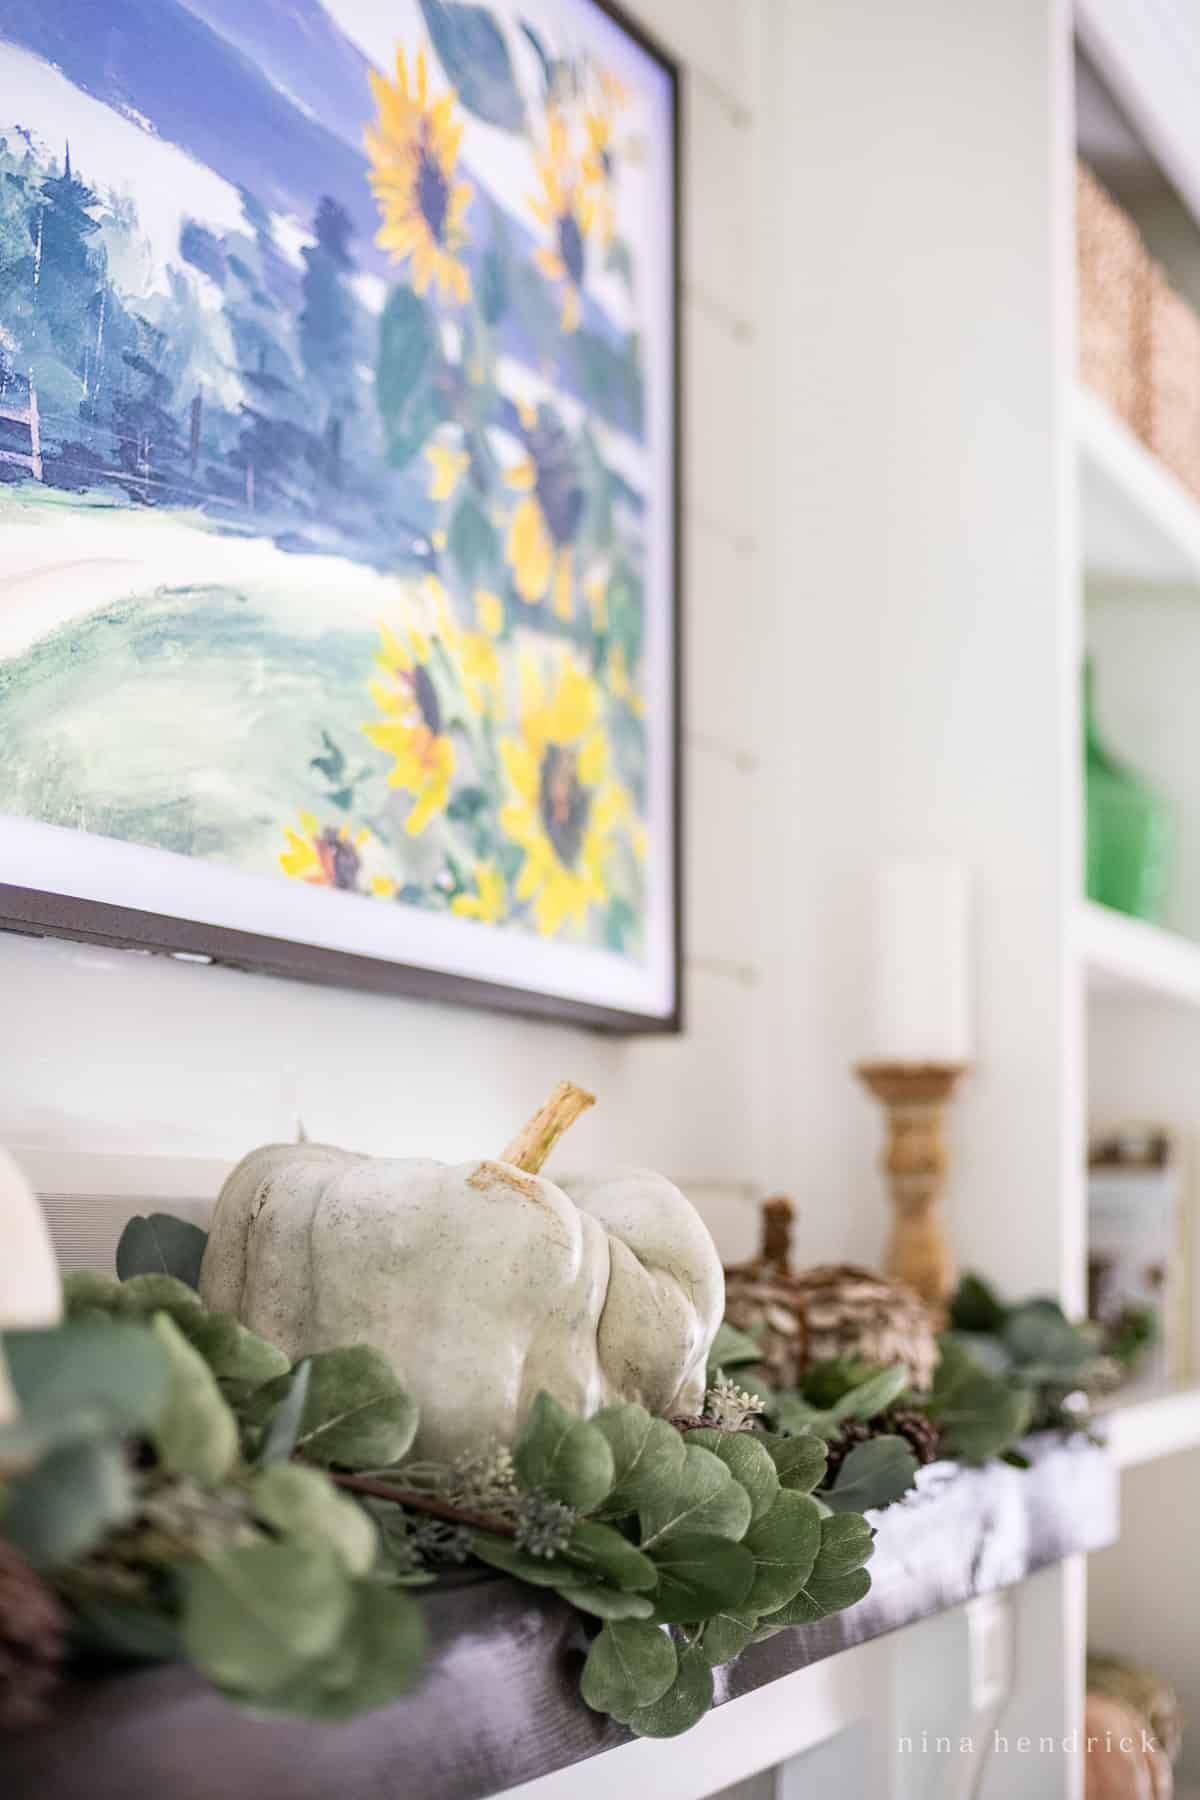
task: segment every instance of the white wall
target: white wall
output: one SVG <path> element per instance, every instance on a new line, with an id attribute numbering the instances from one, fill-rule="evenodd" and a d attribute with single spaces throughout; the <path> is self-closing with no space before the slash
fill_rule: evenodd
<path id="1" fill-rule="evenodd" d="M 753 1206 L 723 1197 L 723 1185 L 759 1176 L 752 1050 L 761 987 L 751 925 L 754 817 L 759 791 L 753 672 L 760 587 L 750 413 L 755 356 L 749 210 L 755 126 L 752 68 L 755 0 L 640 0 L 634 10 L 685 63 L 685 355 L 688 382 L 684 606 L 687 658 L 686 1033 L 682 1039 L 630 1042 L 453 1008 L 309 987 L 150 957 L 0 935 L 0 997 L 10 1024 L 0 1065 L 0 1141 L 74 1149 L 236 1155 L 260 1140 L 291 1133 L 298 1112 L 311 1135 L 376 1151 L 458 1157 L 497 1152 L 556 1079 L 567 1075 L 593 1087 L 603 1103 L 578 1127 L 564 1160 L 638 1160 L 717 1185 L 697 1189 L 726 1249 L 740 1250 L 753 1236 Z"/>
<path id="2" fill-rule="evenodd" d="M 969 861 L 977 886 L 977 1069 L 950 1121 L 954 1151 L 949 1212 L 962 1257 L 1018 1291 L 1041 1286 L 1080 1296 L 1080 1027 L 1066 934 L 1079 883 L 1072 518 L 1074 472 L 1067 405 L 1072 367 L 1070 8 L 1058 0 L 962 5 L 962 0 L 824 5 L 775 0 L 768 119 L 774 158 L 788 176 L 765 237 L 776 409 L 769 541 L 779 602 L 769 714 L 784 726 L 766 771 L 777 828 L 762 879 L 779 900 L 770 961 L 772 1166 L 810 1202 L 804 1252 L 877 1252 L 886 1219 L 875 1168 L 881 1120 L 845 1074 L 868 1046 L 868 882 L 881 854 L 953 854 Z"/>

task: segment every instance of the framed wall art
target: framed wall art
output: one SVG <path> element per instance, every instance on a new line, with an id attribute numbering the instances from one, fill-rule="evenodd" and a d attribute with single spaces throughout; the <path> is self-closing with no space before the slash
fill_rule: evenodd
<path id="1" fill-rule="evenodd" d="M 678 95 L 675 69 L 626 19 L 594 0 L 41 0 L 0 12 L 0 924 L 221 960 L 291 976 L 566 1015 L 621 1029 L 668 1029 L 678 1023 Z"/>

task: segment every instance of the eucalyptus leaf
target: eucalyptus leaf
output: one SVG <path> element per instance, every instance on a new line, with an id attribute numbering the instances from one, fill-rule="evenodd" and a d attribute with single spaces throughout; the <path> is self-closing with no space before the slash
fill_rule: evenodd
<path id="1" fill-rule="evenodd" d="M 150 1319 L 155 1313 L 164 1312 L 177 1319 L 187 1317 L 203 1317 L 203 1308 L 197 1291 L 172 1275 L 150 1272 L 129 1277 L 120 1284 L 118 1291 L 117 1309 L 122 1316 L 134 1319 Z"/>
<path id="2" fill-rule="evenodd" d="M 562 1596 L 574 1606 L 606 1621 L 629 1620 L 648 1620 L 654 1616 L 656 1608 L 653 1599 L 644 1594 L 626 1592 L 597 1583 L 586 1583 L 559 1588 Z"/>
<path id="3" fill-rule="evenodd" d="M 754 1559 L 754 1575 L 752 1585 L 745 1599 L 745 1608 L 758 1613 L 771 1612 L 793 1597 L 812 1575 L 821 1544 L 821 1518 L 811 1497 L 783 1490 L 778 1494 L 769 1512 L 749 1529 L 743 1543 Z"/>
<path id="4" fill-rule="evenodd" d="M 72 1642 L 80 1651 L 137 1663 L 177 1661 L 182 1653 L 177 1623 L 172 1615 L 149 1603 L 103 1596 L 71 1593 Z"/>
<path id="5" fill-rule="evenodd" d="M 1033 1413 L 1033 1397 L 1006 1378 L 986 1372 L 962 1344 L 942 1338 L 940 1360 L 935 1373 L 933 1389 L 925 1405 L 930 1417 L 939 1425 L 944 1453 L 970 1463 L 982 1463 L 1016 1445 L 1028 1427 Z"/>
<path id="6" fill-rule="evenodd" d="M 226 1549 L 180 1571 L 184 1598 L 180 1635 L 189 1660 L 218 1686 L 239 1696 L 264 1699 L 296 1678 L 305 1667 L 331 1652 L 344 1632 L 357 1596 L 343 1563 L 333 1552 L 287 1544 L 270 1544 Z"/>
<path id="7" fill-rule="evenodd" d="M 705 1621 L 698 1647 L 709 1667 L 716 1668 L 735 1659 L 755 1639 L 758 1616 L 757 1612 L 747 1607 L 714 1614 Z"/>
<path id="8" fill-rule="evenodd" d="M 727 1465 L 705 1448 L 685 1446 L 683 1472 L 670 1490 L 638 1508 L 642 1549 L 647 1551 L 679 1533 L 707 1533 L 737 1541 L 743 1536 L 751 1520 L 752 1507 L 749 1495 L 732 1477 Z"/>
<path id="9" fill-rule="evenodd" d="M 915 1485 L 917 1460 L 905 1439 L 889 1434 L 873 1438 L 853 1448 L 843 1461 L 832 1489 L 825 1490 L 823 1497 L 831 1509 L 838 1513 L 855 1512 L 860 1513 L 892 1504 Z"/>
<path id="10" fill-rule="evenodd" d="M 288 1461 L 292 1456 L 296 1447 L 307 1401 L 311 1372 L 311 1363 L 306 1359 L 296 1367 L 289 1377 L 285 1394 L 271 1418 L 257 1458 L 259 1466 L 267 1466 Z M 243 1403 L 245 1411 L 250 1409 L 248 1401 Z"/>
<path id="11" fill-rule="evenodd" d="M 128 1222 L 120 1238 L 116 1253 L 116 1273 L 123 1280 L 146 1274 L 160 1274 L 176 1278 L 193 1289 L 198 1289 L 201 1265 L 207 1242 L 207 1234 L 195 1224 L 164 1213 L 154 1213 L 148 1216 L 137 1215 Z"/>
<path id="12" fill-rule="evenodd" d="M 701 1651 L 689 1647 L 679 1654 L 676 1678 L 663 1696 L 654 1703 L 634 1710 L 626 1721 L 638 1737 L 662 1738 L 680 1735 L 696 1724 L 712 1706 L 714 1696 L 712 1671 Z"/>
<path id="13" fill-rule="evenodd" d="M 909 1382 L 908 1372 L 904 1365 L 898 1364 L 881 1370 L 843 1395 L 830 1409 L 830 1415 L 837 1426 L 851 1420 L 868 1420 L 887 1410 L 905 1390 Z"/>
<path id="14" fill-rule="evenodd" d="M 696 1623 L 719 1611 L 739 1608 L 746 1600 L 755 1576 L 754 1556 L 742 1545 L 709 1533 L 683 1533 L 665 1540 L 652 1556 L 660 1579 L 655 1597 L 655 1616 L 661 1622 L 675 1624 Z"/>
<path id="15" fill-rule="evenodd" d="M 811 1493 L 824 1475 L 827 1459 L 827 1446 L 822 1438 L 814 1434 L 804 1434 L 785 1438 L 774 1437 L 763 1440 L 775 1464 L 781 1487 L 786 1490 L 806 1494 Z"/>
<path id="16" fill-rule="evenodd" d="M 870 1590 L 870 1577 L 864 1565 L 874 1552 L 873 1535 L 867 1522 L 858 1514 L 843 1514 L 821 1520 L 821 1543 L 811 1576 L 785 1605 L 767 1615 L 766 1622 L 771 1627 L 808 1624 L 855 1604 Z"/>
<path id="17" fill-rule="evenodd" d="M 485 1563 L 532 1585 L 563 1590 L 588 1584 L 591 1578 L 587 1570 L 566 1561 L 562 1557 L 542 1558 L 517 1548 L 511 1540 L 483 1532 L 472 1533 L 470 1544 L 471 1553 Z"/>
<path id="18" fill-rule="evenodd" d="M 591 1520 L 578 1522 L 573 1531 L 565 1554 L 573 1560 L 582 1562 L 619 1588 L 629 1591 L 642 1591 L 654 1587 L 658 1577 L 653 1562 L 614 1528 Z"/>
<path id="19" fill-rule="evenodd" d="M 1002 1328 L 1008 1310 L 992 1288 L 979 1276 L 969 1273 L 963 1276 L 948 1308 L 948 1321 L 953 1328 L 964 1331 L 995 1333 Z"/>
<path id="20" fill-rule="evenodd" d="M 771 1409 L 771 1418 L 780 1431 L 797 1436 L 814 1436 L 832 1432 L 836 1427 L 828 1410 L 822 1411 L 807 1401 L 801 1393 L 793 1391 L 775 1393 Z"/>
<path id="21" fill-rule="evenodd" d="M 246 1328 L 232 1314 L 200 1310 L 197 1314 L 179 1316 L 176 1321 L 184 1335 L 202 1357 L 219 1383 L 233 1383 L 240 1390 L 252 1390 L 288 1372 L 290 1367 L 288 1357 L 276 1347 Z"/>
<path id="22" fill-rule="evenodd" d="M 770 1510 L 780 1489 L 780 1479 L 774 1462 L 764 1442 L 751 1432 L 722 1432 L 700 1428 L 687 1434 L 687 1446 L 706 1449 L 725 1463 L 734 1479 L 747 1491 L 751 1504 L 751 1520 L 758 1520 Z"/>
<path id="23" fill-rule="evenodd" d="M 607 1623 L 592 1644 L 583 1669 L 580 1686 L 581 1697 L 589 1707 L 624 1722 L 637 1708 L 650 1706 L 663 1697 L 676 1678 L 678 1667 L 677 1651 L 668 1633 L 656 1626 L 633 1620 Z"/>
<path id="24" fill-rule="evenodd" d="M 87 1318 L 47 1331 L 5 1333 L 3 1344 L 10 1376 L 26 1422 L 35 1426 L 83 1409 L 99 1413 L 114 1431 L 125 1436 L 143 1433 L 154 1425 L 165 1402 L 171 1377 L 168 1360 L 153 1334 L 142 1325 Z"/>
<path id="25" fill-rule="evenodd" d="M 614 1484 L 603 1506 L 608 1516 L 621 1516 L 660 1500 L 674 1488 L 683 1473 L 686 1446 L 680 1433 L 666 1421 L 655 1418 L 641 1406 L 631 1403 L 613 1405 L 595 1414 L 589 1423 L 605 1437 L 613 1456 Z"/>
<path id="26" fill-rule="evenodd" d="M 360 1505 L 338 1491 L 325 1473 L 296 1464 L 280 1463 L 259 1470 L 252 1479 L 249 1490 L 257 1517 L 289 1540 L 326 1547 L 337 1554 L 352 1575 L 364 1575 L 375 1560 L 379 1540 L 374 1523 Z"/>
<path id="27" fill-rule="evenodd" d="M 763 1359 L 763 1346 L 752 1336 L 722 1321 L 717 1331 L 708 1355 L 708 1368 L 710 1376 L 714 1378 L 718 1371 L 728 1372 L 738 1368 L 761 1363 Z"/>
<path id="28" fill-rule="evenodd" d="M 513 1449 L 513 1458 L 519 1478 L 527 1491 L 539 1490 L 583 1512 L 591 1511 L 605 1499 L 613 1486 L 615 1467 L 613 1454 L 604 1432 L 595 1425 L 574 1417 L 545 1391 L 536 1395 L 524 1428 Z"/>
<path id="29" fill-rule="evenodd" d="M 166 1313 L 158 1313 L 152 1321 L 152 1329 L 169 1362 L 172 1377 L 166 1402 L 151 1432 L 159 1459 L 166 1469 L 212 1487 L 227 1475 L 237 1458 L 239 1444 L 237 1423 L 206 1363 Z"/>
<path id="30" fill-rule="evenodd" d="M 28 1473 L 11 1482 L 0 1500 L 0 1534 L 37 1570 L 61 1567 L 92 1551 L 109 1531 L 132 1517 L 135 1499 L 131 1478 L 121 1447 L 113 1442 L 87 1439 L 50 1450 Z"/>
<path id="31" fill-rule="evenodd" d="M 118 1281 L 94 1269 L 84 1269 L 70 1272 L 63 1277 L 63 1291 L 64 1309 L 67 1319 L 75 1317 L 80 1311 L 93 1309 L 114 1314 L 120 1308 L 121 1285 Z"/>
<path id="32" fill-rule="evenodd" d="M 309 1378 L 294 1449 L 313 1462 L 355 1468 L 381 1468 L 395 1463 L 409 1450 L 419 1421 L 415 1402 L 405 1393 L 386 1358 L 364 1345 L 316 1353 L 308 1360 Z M 267 1426 L 278 1408 L 287 1398 L 294 1377 L 282 1375 L 266 1383 L 249 1399 L 243 1415 L 250 1425 Z"/>
<path id="33" fill-rule="evenodd" d="M 428 1631 L 423 1611 L 415 1600 L 394 1588 L 364 1581 L 354 1584 L 350 1611 L 337 1644 L 280 1689 L 256 1700 L 256 1710 L 327 1722 L 342 1721 L 389 1705 L 414 1685 L 423 1672 L 428 1646 Z"/>

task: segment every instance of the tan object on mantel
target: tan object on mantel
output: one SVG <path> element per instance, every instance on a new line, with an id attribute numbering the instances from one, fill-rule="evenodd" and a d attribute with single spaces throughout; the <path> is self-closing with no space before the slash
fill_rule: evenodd
<path id="1" fill-rule="evenodd" d="M 942 1313 L 957 1283 L 957 1266 L 943 1226 L 940 1205 L 948 1165 L 943 1125 L 945 1108 L 967 1066 L 960 1064 L 882 1062 L 860 1065 L 856 1072 L 873 1095 L 882 1102 L 888 1114 L 889 1137 L 882 1162 L 890 1187 L 896 1215 L 884 1256 L 884 1270 L 912 1287 L 930 1307 Z"/>
<path id="2" fill-rule="evenodd" d="M 792 1202 L 778 1195 L 762 1204 L 762 1248 L 755 1259 L 726 1269 L 726 1319 L 732 1326 L 754 1335 L 761 1345 L 763 1366 L 773 1386 L 784 1389 L 797 1388 L 809 1367 L 829 1359 L 846 1357 L 883 1366 L 904 1364 L 912 1388 L 929 1389 L 937 1360 L 937 1344 L 931 1312 L 907 1285 L 853 1264 L 825 1264 L 794 1272 L 791 1265 Z"/>

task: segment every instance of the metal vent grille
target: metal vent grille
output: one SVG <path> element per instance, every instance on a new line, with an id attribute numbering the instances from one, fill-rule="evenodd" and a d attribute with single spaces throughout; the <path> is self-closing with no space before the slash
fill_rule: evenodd
<path id="1" fill-rule="evenodd" d="M 187 1200 L 174 1197 L 162 1200 L 95 1193 L 42 1194 L 42 1202 L 61 1269 L 66 1273 L 82 1268 L 94 1268 L 110 1274 L 114 1271 L 116 1246 L 124 1226 L 134 1214 L 156 1211 L 170 1212 L 207 1228 L 214 1204 L 208 1199 Z"/>

